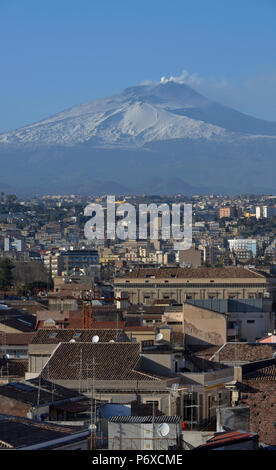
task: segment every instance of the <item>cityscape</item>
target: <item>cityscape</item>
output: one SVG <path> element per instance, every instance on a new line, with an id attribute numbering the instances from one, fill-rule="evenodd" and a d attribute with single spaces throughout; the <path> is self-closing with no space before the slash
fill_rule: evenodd
<path id="1" fill-rule="evenodd" d="M 132 465 L 185 465 L 206 450 L 246 451 L 251 457 L 276 448 L 276 127 L 275 6 L 273 2 L 184 0 L 140 2 L 76 0 L 8 2 L 1 0 L 0 11 L 1 74 L 0 87 L 0 451 L 46 451 L 29 456 L 28 463 L 38 466 L 37 454 L 53 460 L 50 450 L 60 450 L 61 465 L 74 462 L 128 468 Z M 220 453 L 224 466 L 226 454 Z"/>
<path id="2" fill-rule="evenodd" d="M 185 204 L 192 204 L 192 246 L 186 250 L 175 250 L 174 239 L 108 239 L 90 240 L 85 237 L 84 227 L 88 217 L 84 215 L 86 204 L 105 204 L 105 196 L 87 198 L 75 195 L 55 195 L 24 199 L 2 192 L 0 207 L 0 324 L 1 344 L 0 427 L 10 424 L 29 431 L 15 441 L 6 442 L 1 436 L 2 448 L 37 449 L 182 450 L 226 448 L 255 450 L 274 446 L 274 416 L 276 349 L 275 303 L 276 295 L 276 196 L 241 195 L 234 197 L 216 195 L 185 197 Z M 162 230 L 162 205 L 178 203 L 183 196 L 121 196 L 115 198 L 115 206 L 156 204 L 155 225 Z M 42 440 L 39 434 L 44 435 L 47 428 L 47 439 Z"/>

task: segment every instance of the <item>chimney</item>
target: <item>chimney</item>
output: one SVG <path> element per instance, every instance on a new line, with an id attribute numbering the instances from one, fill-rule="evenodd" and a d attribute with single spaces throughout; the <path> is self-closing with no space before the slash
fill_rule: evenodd
<path id="1" fill-rule="evenodd" d="M 234 366 L 234 381 L 242 382 L 242 367 L 240 366 Z"/>

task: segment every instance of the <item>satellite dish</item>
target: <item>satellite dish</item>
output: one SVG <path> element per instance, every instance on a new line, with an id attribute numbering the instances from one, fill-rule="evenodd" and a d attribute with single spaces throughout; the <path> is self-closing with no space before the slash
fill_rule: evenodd
<path id="1" fill-rule="evenodd" d="M 99 340 L 99 336 L 96 335 L 92 337 L 92 343 L 97 343 Z"/>
<path id="2" fill-rule="evenodd" d="M 10 356 L 8 355 L 10 354 L 5 354 L 4 357 L 5 360 L 8 360 Z"/>
<path id="3" fill-rule="evenodd" d="M 68 342 L 71 343 L 75 343 L 76 342 L 75 339 L 72 339 Z"/>
<path id="4" fill-rule="evenodd" d="M 170 428 L 168 424 L 167 423 L 163 423 L 158 426 L 157 432 L 160 437 L 164 437 L 167 436 L 170 430 Z"/>
<path id="5" fill-rule="evenodd" d="M 156 336 L 156 341 L 161 341 L 163 338 L 163 334 L 162 333 L 158 333 Z"/>
<path id="6" fill-rule="evenodd" d="M 114 343 L 115 341 L 114 340 L 110 340 L 109 343 Z"/>

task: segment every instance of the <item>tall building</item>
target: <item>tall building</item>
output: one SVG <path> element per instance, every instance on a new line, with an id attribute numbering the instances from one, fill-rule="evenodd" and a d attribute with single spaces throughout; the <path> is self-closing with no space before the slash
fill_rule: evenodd
<path id="1" fill-rule="evenodd" d="M 257 243 L 256 239 L 233 239 L 228 241 L 230 251 L 234 251 L 242 250 L 250 252 L 251 251 L 253 255 L 253 257 L 256 257 L 257 253 Z"/>
<path id="2" fill-rule="evenodd" d="M 5 237 L 4 240 L 4 251 L 8 252 L 11 251 L 19 251 L 17 252 L 25 251 L 26 247 L 25 248 L 25 243 L 23 239 L 18 239 L 11 237 Z"/>
<path id="3" fill-rule="evenodd" d="M 256 206 L 255 215 L 256 215 L 256 219 L 265 218 L 269 218 L 275 216 L 276 216 L 276 209 L 275 207 L 265 206 Z"/>
<path id="4" fill-rule="evenodd" d="M 70 272 L 75 269 L 81 269 L 88 268 L 92 265 L 98 264 L 99 260 L 98 251 L 96 250 L 87 250 L 81 249 L 83 250 L 71 250 L 59 252 L 62 259 L 62 263 L 65 271 Z"/>
<path id="5" fill-rule="evenodd" d="M 221 218 L 227 217 L 228 218 L 233 217 L 237 217 L 238 216 L 238 212 L 236 208 L 237 207 L 229 206 L 222 206 L 224 207 L 220 207 L 219 216 Z"/>
<path id="6" fill-rule="evenodd" d="M 63 269 L 63 261 L 60 255 L 60 253 L 52 253 L 50 250 L 43 255 L 43 261 L 45 266 L 47 270 L 50 274 L 52 278 L 54 278 L 60 276 Z"/>

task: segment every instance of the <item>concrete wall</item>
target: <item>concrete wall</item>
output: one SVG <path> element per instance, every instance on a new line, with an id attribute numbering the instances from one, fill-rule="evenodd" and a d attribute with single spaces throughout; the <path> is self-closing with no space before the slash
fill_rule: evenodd
<path id="1" fill-rule="evenodd" d="M 210 344 L 219 346 L 225 343 L 227 339 L 227 316 L 223 314 L 215 312 L 185 303 L 183 306 L 184 330 L 186 344 Z"/>
<path id="2" fill-rule="evenodd" d="M 177 355 L 172 354 L 168 354 L 156 353 L 157 354 L 148 353 L 144 350 L 141 354 L 143 358 L 143 363 L 146 370 L 149 370 L 157 374 L 163 374 L 168 375 L 178 373 L 180 369 L 184 367 L 185 363 L 181 353 Z"/>
<path id="3" fill-rule="evenodd" d="M 248 406 L 244 407 L 245 406 L 239 406 L 237 407 L 225 407 L 217 409 L 217 432 L 221 432 L 224 430 L 241 430 L 249 432 L 250 430 L 250 410 Z"/>
<path id="4" fill-rule="evenodd" d="M 169 446 L 175 446 L 178 442 L 177 436 L 181 436 L 181 430 L 179 424 L 169 424 L 169 432 L 167 436 L 162 438 L 158 433 L 158 429 L 160 425 L 156 423 L 153 426 L 152 423 L 120 423 L 108 422 L 108 433 L 109 449 L 124 450 L 168 450 Z"/>

